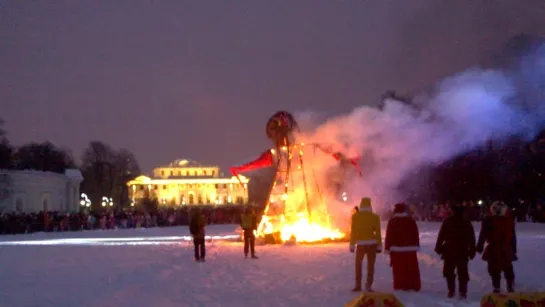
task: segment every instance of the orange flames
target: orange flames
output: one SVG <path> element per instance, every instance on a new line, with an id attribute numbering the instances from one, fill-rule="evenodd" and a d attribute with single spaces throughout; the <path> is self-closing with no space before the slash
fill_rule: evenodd
<path id="1" fill-rule="evenodd" d="M 256 237 L 264 237 L 267 235 L 277 235 L 282 242 L 291 241 L 312 243 L 329 240 L 338 240 L 345 237 L 344 233 L 332 227 L 327 213 L 325 209 L 318 213 L 314 213 L 306 211 L 292 212 L 286 211 L 282 214 L 274 215 L 267 215 L 269 207 L 267 206 L 265 213 L 258 227 Z M 285 193 L 282 198 L 285 200 L 286 196 Z"/>
<path id="2" fill-rule="evenodd" d="M 298 242 L 317 242 L 327 240 L 337 240 L 345 237 L 344 233 L 331 227 L 330 223 L 325 223 L 318 221 L 314 221 L 302 213 L 295 221 L 287 222 L 284 215 L 280 216 L 280 222 L 275 223 L 275 219 L 268 216 L 264 216 L 258 228 L 257 235 L 259 238 L 269 234 L 279 233 L 281 241 L 284 242 L 294 240 Z"/>
<path id="3" fill-rule="evenodd" d="M 315 174 L 313 164 L 317 162 L 322 162 L 317 155 L 314 147 L 301 143 L 270 150 L 255 161 L 237 169 L 246 171 L 254 167 L 265 165 L 276 165 L 276 174 L 270 192 L 270 198 L 267 204 L 261 221 L 256 232 L 256 237 L 275 243 L 290 241 L 303 242 L 317 242 L 344 239 L 346 234 L 332 226 L 325 202 L 323 193 L 319 185 L 321 184 Z M 329 152 L 325 157 L 322 151 L 317 152 L 330 161 Z M 308 154 L 304 153 L 305 149 L 309 149 Z"/>

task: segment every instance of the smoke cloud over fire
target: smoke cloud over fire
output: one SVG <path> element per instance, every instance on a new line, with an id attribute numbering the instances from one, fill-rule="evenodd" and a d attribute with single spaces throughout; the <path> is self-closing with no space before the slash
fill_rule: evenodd
<path id="1" fill-rule="evenodd" d="M 313 122 L 313 114 L 297 114 L 304 131 L 299 137 L 307 143 L 330 144 L 336 150 L 343 151 L 350 155 L 361 155 L 363 177 L 354 176 L 346 177 L 343 188 L 351 197 L 347 203 L 340 202 L 339 196 L 330 191 L 328 197 L 329 212 L 333 215 L 344 216 L 353 206 L 358 204 L 361 196 L 370 196 L 374 201 L 375 210 L 389 208 L 396 201 L 402 201 L 404 196 L 396 193 L 396 189 L 403 179 L 421 167 L 443 163 L 457 156 L 485 145 L 489 141 L 501 141 L 511 137 L 531 139 L 543 128 L 545 120 L 545 44 L 528 55 L 524 56 L 512 67 L 501 69 L 471 69 L 454 75 L 440 82 L 430 91 L 413 98 L 410 104 L 392 99 L 386 99 L 382 108 L 363 106 L 357 108 L 349 114 L 336 117 L 321 123 Z M 331 179 L 331 170 L 337 168 L 336 172 L 343 172 L 330 157 L 325 156 L 314 163 L 324 184 Z M 317 128 L 304 129 L 312 125 Z"/>

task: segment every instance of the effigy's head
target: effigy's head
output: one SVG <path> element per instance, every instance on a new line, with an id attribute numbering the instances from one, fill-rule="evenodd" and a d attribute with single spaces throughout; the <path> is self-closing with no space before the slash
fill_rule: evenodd
<path id="1" fill-rule="evenodd" d="M 276 146 L 283 144 L 285 140 L 288 140 L 292 138 L 292 134 L 294 130 L 298 129 L 298 125 L 293 116 L 289 112 L 283 111 L 277 111 L 274 115 L 270 117 L 266 125 L 266 133 L 268 138 L 273 141 Z"/>

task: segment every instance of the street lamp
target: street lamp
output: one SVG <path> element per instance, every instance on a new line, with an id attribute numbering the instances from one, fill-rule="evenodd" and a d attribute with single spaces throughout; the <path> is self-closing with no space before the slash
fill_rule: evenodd
<path id="1" fill-rule="evenodd" d="M 106 207 L 110 201 L 108 197 L 103 196 L 102 198 L 102 202 L 101 203 L 102 207 Z"/>
<path id="2" fill-rule="evenodd" d="M 80 205 L 83 207 L 90 207 L 91 203 L 90 199 L 88 197 L 85 193 L 82 193 L 81 196 Z"/>

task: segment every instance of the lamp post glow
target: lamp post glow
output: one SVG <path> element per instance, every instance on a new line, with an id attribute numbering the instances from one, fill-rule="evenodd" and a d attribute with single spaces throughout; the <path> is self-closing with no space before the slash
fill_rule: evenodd
<path id="1" fill-rule="evenodd" d="M 81 196 L 80 205 L 83 207 L 90 207 L 91 203 L 90 199 L 88 197 L 85 193 L 82 193 Z"/>
<path id="2" fill-rule="evenodd" d="M 101 203 L 102 207 L 106 207 L 110 202 L 110 199 L 107 197 L 103 196 L 102 198 L 102 202 Z"/>

